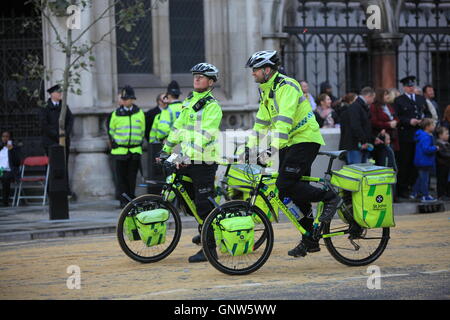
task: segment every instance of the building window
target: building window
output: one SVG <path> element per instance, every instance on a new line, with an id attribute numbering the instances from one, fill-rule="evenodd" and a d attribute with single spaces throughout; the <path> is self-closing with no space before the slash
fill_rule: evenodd
<path id="1" fill-rule="evenodd" d="M 151 13 L 147 13 L 144 18 L 140 19 L 129 33 L 123 28 L 116 27 L 117 55 L 117 68 L 119 74 L 153 74 L 153 63 L 152 28 L 152 22 Z M 117 3 L 115 8 L 117 12 L 134 4 L 135 0 L 122 0 Z M 151 0 L 147 0 L 145 4 L 147 9 L 149 8 Z M 117 14 L 115 19 L 118 19 Z M 132 50 L 127 48 L 134 48 Z"/>
<path id="2" fill-rule="evenodd" d="M 361 89 L 372 84 L 370 68 L 371 65 L 370 62 L 369 54 L 366 52 L 357 51 L 359 52 L 352 52 L 347 54 L 346 82 L 346 92 L 350 92 L 359 93 Z"/>
<path id="3" fill-rule="evenodd" d="M 192 66 L 205 60 L 205 48 L 203 0 L 169 0 L 170 22 L 171 63 L 172 73 L 188 73 Z"/>
<path id="4" fill-rule="evenodd" d="M 442 114 L 445 109 L 447 105 L 450 105 L 450 88 L 448 84 L 450 83 L 450 51 L 441 51 L 439 52 L 432 52 L 432 73 L 433 85 L 435 92 L 436 100 L 440 106 Z"/>

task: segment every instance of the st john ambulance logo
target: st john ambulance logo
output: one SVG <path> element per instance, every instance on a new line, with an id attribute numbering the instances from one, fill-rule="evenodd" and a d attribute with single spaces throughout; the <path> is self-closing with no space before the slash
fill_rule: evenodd
<path id="1" fill-rule="evenodd" d="M 376 198 L 376 202 L 379 203 L 383 202 L 384 199 L 382 195 L 378 195 Z"/>

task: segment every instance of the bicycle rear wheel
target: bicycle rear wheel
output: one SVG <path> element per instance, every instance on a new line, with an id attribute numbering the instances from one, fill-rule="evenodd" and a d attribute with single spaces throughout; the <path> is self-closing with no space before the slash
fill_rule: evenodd
<path id="1" fill-rule="evenodd" d="M 151 263 L 159 261 L 167 257 L 176 247 L 180 239 L 182 228 L 181 220 L 177 210 L 170 202 L 164 201 L 161 196 L 153 195 L 144 195 L 134 199 L 133 201 L 127 204 L 120 214 L 117 227 L 117 236 L 119 244 L 124 253 L 132 259 L 142 263 Z M 165 242 L 161 244 L 152 246 L 147 246 L 141 239 L 131 240 L 126 234 L 124 226 L 125 219 L 128 217 L 134 217 L 141 212 L 155 209 L 166 209 L 169 213 L 169 219 L 167 222 L 167 230 L 165 236 Z"/>
<path id="2" fill-rule="evenodd" d="M 201 235 L 203 250 L 209 262 L 218 270 L 223 273 L 231 275 L 242 275 L 249 274 L 256 271 L 263 266 L 269 257 L 273 247 L 274 236 L 272 226 L 266 215 L 257 207 L 251 207 L 248 202 L 237 200 L 235 201 L 229 201 L 220 207 L 213 210 L 208 216 L 204 222 Z M 257 215 L 262 223 L 255 225 L 255 230 L 254 240 L 259 239 L 259 247 L 254 246 L 253 252 L 237 256 L 233 256 L 227 252 L 223 253 L 220 249 L 207 244 L 215 243 L 215 239 L 209 237 L 214 237 L 213 224 L 220 220 L 230 216 L 244 216 Z"/>
<path id="3" fill-rule="evenodd" d="M 360 227 L 353 219 L 347 223 L 337 217 L 328 223 L 324 223 L 323 234 L 327 234 L 348 231 L 348 234 L 336 236 L 328 238 L 324 238 L 325 245 L 330 253 L 336 260 L 345 265 L 352 266 L 362 266 L 370 264 L 379 258 L 387 246 L 389 240 L 390 228 L 367 229 Z M 347 211 L 352 214 L 352 205 L 347 203 Z"/>

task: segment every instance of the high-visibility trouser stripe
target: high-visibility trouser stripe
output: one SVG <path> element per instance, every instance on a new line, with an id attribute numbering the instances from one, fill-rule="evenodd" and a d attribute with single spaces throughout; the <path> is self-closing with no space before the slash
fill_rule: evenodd
<path id="1" fill-rule="evenodd" d="M 129 132 L 115 132 L 115 134 L 113 135 L 120 136 L 129 136 Z"/>
<path id="2" fill-rule="evenodd" d="M 170 127 L 171 123 L 171 122 L 165 120 L 161 120 L 160 123 L 168 124 Z"/>
<path id="3" fill-rule="evenodd" d="M 266 121 L 258 118 L 256 118 L 255 123 L 256 123 L 266 126 L 270 125 L 271 123 L 270 121 Z"/>
<path id="4" fill-rule="evenodd" d="M 182 129 L 193 131 L 195 130 L 195 127 L 191 125 L 186 125 L 182 127 L 184 128 Z"/>
<path id="5" fill-rule="evenodd" d="M 292 125 L 293 124 L 293 120 L 291 118 L 284 116 L 279 115 L 274 118 L 275 121 L 281 121 Z"/>

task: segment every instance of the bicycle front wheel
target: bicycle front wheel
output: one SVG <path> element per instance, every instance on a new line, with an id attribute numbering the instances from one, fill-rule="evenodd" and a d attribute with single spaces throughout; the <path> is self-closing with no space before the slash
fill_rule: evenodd
<path id="1" fill-rule="evenodd" d="M 180 239 L 182 228 L 181 220 L 178 212 L 172 204 L 164 200 L 161 196 L 153 195 L 144 195 L 134 199 L 132 202 L 128 203 L 122 211 L 119 218 L 117 228 L 117 236 L 119 244 L 124 253 L 132 259 L 142 263 L 151 263 L 159 261 L 170 255 L 177 245 Z M 159 244 L 150 246 L 141 239 L 137 230 L 130 230 L 130 227 L 125 225 L 126 218 L 133 218 L 141 212 L 163 208 L 169 212 L 169 218 L 166 223 L 165 241 Z"/>
<path id="2" fill-rule="evenodd" d="M 330 253 L 336 260 L 345 265 L 352 266 L 362 266 L 370 264 L 379 258 L 387 246 L 389 240 L 390 230 L 389 228 L 366 229 L 361 227 L 353 220 L 347 223 L 337 218 L 329 222 L 324 224 L 323 234 L 337 233 L 342 232 L 348 232 L 348 234 L 324 238 L 325 245 Z M 347 204 L 347 210 L 352 213 L 352 206 Z"/>
<path id="3" fill-rule="evenodd" d="M 272 226 L 266 215 L 257 206 L 250 206 L 248 202 L 237 200 L 228 202 L 220 207 L 213 210 L 208 216 L 204 222 L 201 235 L 203 250 L 209 262 L 218 270 L 223 273 L 231 275 L 242 275 L 249 274 L 256 271 L 264 265 L 271 253 L 273 246 L 274 236 Z M 254 245 L 250 253 L 234 256 L 229 251 L 223 250 L 210 243 L 216 243 L 213 225 L 219 221 L 228 217 L 234 217 L 238 216 L 243 217 L 254 217 L 255 215 L 261 220 L 261 224 L 256 224 L 254 230 L 254 239 L 260 239 L 258 248 Z"/>

